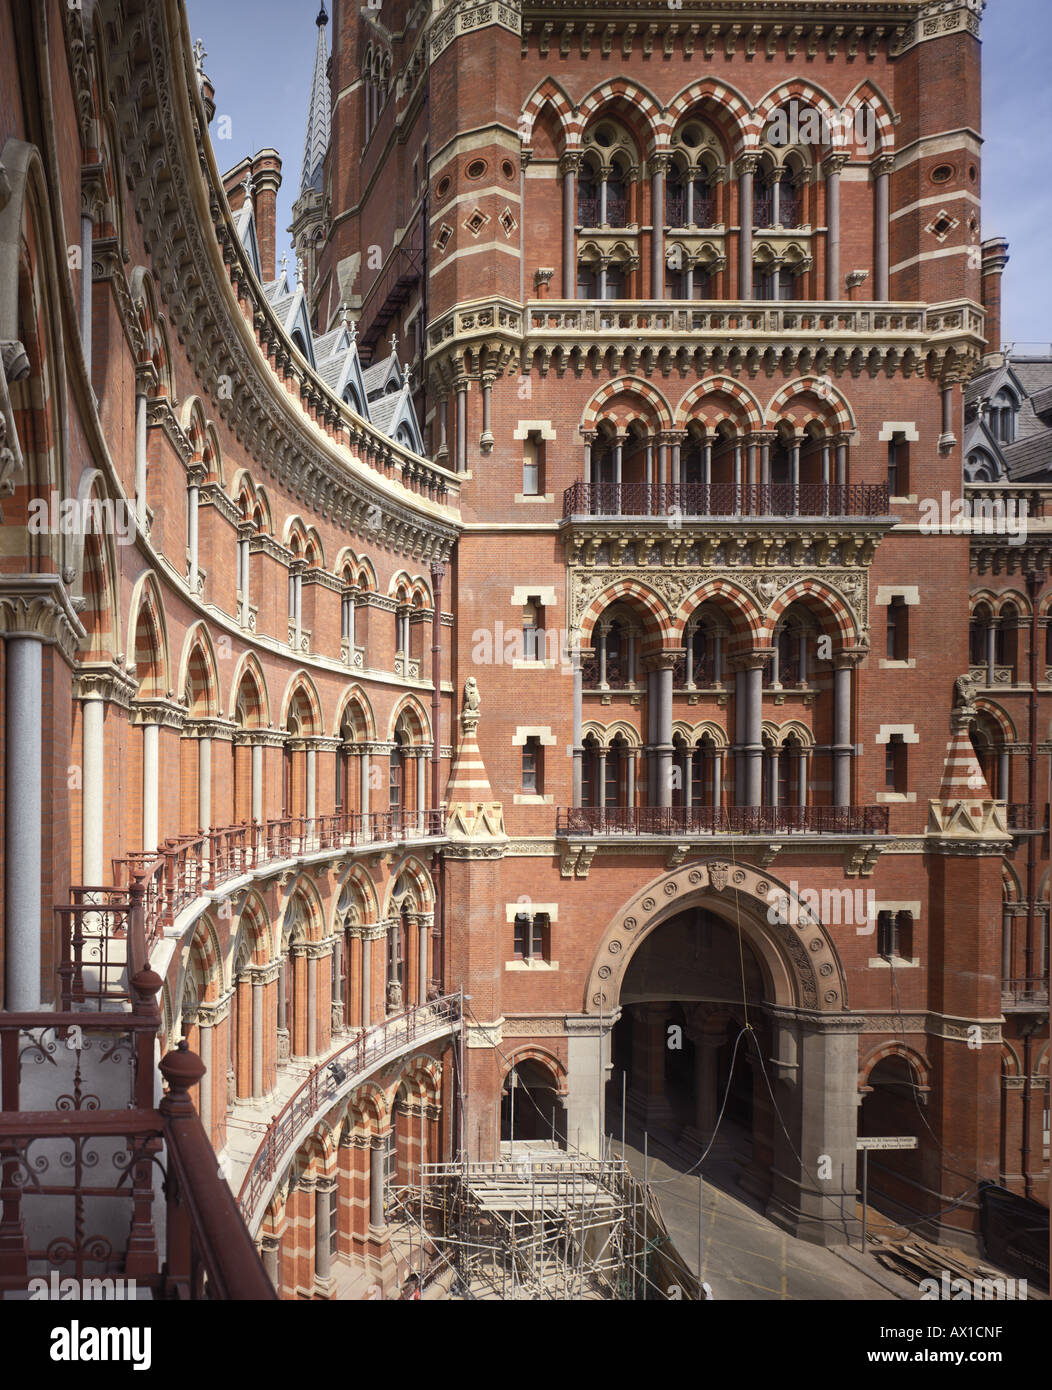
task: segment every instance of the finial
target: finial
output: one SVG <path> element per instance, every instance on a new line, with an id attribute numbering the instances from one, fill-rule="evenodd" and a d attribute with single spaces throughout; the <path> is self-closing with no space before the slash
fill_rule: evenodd
<path id="1" fill-rule="evenodd" d="M 357 321 L 354 321 L 350 324 L 349 329 L 351 344 L 355 345 L 358 335 L 358 325 Z"/>
<path id="2" fill-rule="evenodd" d="M 281 260 L 281 279 L 287 279 L 287 266 L 288 260 L 287 253 L 283 253 Z"/>
<path id="3" fill-rule="evenodd" d="M 207 51 L 204 47 L 202 39 L 198 38 L 193 45 L 192 51 L 193 53 L 196 73 L 200 76 L 204 76 L 203 67 L 203 60 L 207 55 Z"/>
<path id="4" fill-rule="evenodd" d="M 412 383 L 413 369 L 412 365 L 408 365 L 405 370 L 405 388 L 407 396 L 412 394 Z"/>
<path id="5" fill-rule="evenodd" d="M 254 182 L 250 171 L 242 183 L 244 188 L 246 201 L 251 201 L 254 188 Z"/>
<path id="6" fill-rule="evenodd" d="M 390 340 L 391 352 L 397 361 L 397 349 L 399 341 L 398 337 L 396 333 L 392 333 Z"/>

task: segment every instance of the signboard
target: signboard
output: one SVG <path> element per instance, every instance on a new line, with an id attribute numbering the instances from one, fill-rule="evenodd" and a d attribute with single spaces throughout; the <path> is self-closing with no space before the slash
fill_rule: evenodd
<path id="1" fill-rule="evenodd" d="M 912 1150 L 918 1147 L 918 1137 L 902 1136 L 904 1137 L 866 1137 L 857 1139 L 857 1150 Z"/>

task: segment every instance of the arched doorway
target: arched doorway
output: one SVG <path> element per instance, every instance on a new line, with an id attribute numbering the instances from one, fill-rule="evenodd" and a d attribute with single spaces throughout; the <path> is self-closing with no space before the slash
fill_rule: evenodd
<path id="1" fill-rule="evenodd" d="M 734 925 L 706 907 L 689 907 L 670 918 L 643 941 L 627 967 L 620 987 L 621 1014 L 613 1030 L 613 1067 L 607 1093 L 608 1132 L 621 1130 L 621 1097 L 626 1099 L 625 1132 L 640 1143 L 645 1129 L 649 1142 L 692 1164 L 709 1144 L 722 1109 L 718 1138 L 718 1154 L 737 1157 L 756 1170 L 753 1186 L 770 1187 L 764 1169 L 771 1151 L 773 1117 L 762 1073 L 754 1064 L 758 1045 L 769 1053 L 770 1031 L 762 1010 L 766 992 L 762 968 L 749 942 L 740 939 Z M 742 1034 L 747 1023 L 753 1033 Z"/>
<path id="2" fill-rule="evenodd" d="M 566 1118 L 556 1079 L 551 1070 L 536 1058 L 525 1058 L 510 1069 L 504 1081 L 501 1099 L 501 1142 L 513 1144 L 545 1140 L 566 1148 Z"/>
<path id="3" fill-rule="evenodd" d="M 582 1019 L 575 1024 L 567 1074 L 568 1127 L 594 1152 L 621 1128 L 620 1094 L 624 1089 L 626 1118 L 640 1132 L 668 1134 L 687 1154 L 681 1170 L 692 1168 L 708 1145 L 723 1108 L 717 1142 L 730 1144 L 734 1180 L 760 1199 L 764 1212 L 774 1223 L 813 1243 L 842 1244 L 856 1234 L 855 1181 L 860 1016 L 848 1013 L 843 966 L 830 934 L 790 887 L 751 865 L 715 860 L 692 861 L 645 884 L 610 920 L 593 957 Z M 605 1070 L 610 1084 L 596 1088 L 599 1071 Z"/>

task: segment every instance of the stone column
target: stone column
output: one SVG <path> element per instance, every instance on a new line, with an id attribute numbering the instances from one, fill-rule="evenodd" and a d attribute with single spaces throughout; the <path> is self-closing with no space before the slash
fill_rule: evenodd
<path id="1" fill-rule="evenodd" d="M 938 442 L 939 448 L 951 449 L 957 442 L 953 427 L 954 419 L 954 397 L 955 383 L 951 381 L 941 384 L 941 403 L 942 409 L 941 434 Z"/>
<path id="2" fill-rule="evenodd" d="M 562 253 L 562 297 L 566 300 L 576 299 L 576 258 L 575 239 L 577 191 L 577 175 L 582 159 L 581 151 L 572 151 L 563 155 L 559 163 L 559 168 L 563 181 L 562 188 L 563 200 Z"/>
<path id="3" fill-rule="evenodd" d="M 306 816 L 308 823 L 305 831 L 308 836 L 312 833 L 314 820 L 316 815 L 316 749 L 309 741 L 306 748 Z"/>
<path id="4" fill-rule="evenodd" d="M 191 594 L 197 594 L 199 589 L 198 558 L 198 514 L 200 485 L 204 478 L 204 469 L 199 465 L 192 465 L 187 474 L 188 494 L 188 536 L 187 540 L 188 558 L 188 584 Z"/>
<path id="5" fill-rule="evenodd" d="M 88 677 L 87 682 L 80 682 L 79 697 L 82 703 L 82 859 L 81 882 L 90 885 L 101 885 L 108 877 L 103 870 L 103 836 L 105 823 L 104 728 L 105 706 L 104 692 L 99 682 Z"/>
<path id="6" fill-rule="evenodd" d="M 448 457 L 448 428 L 449 400 L 448 395 L 439 400 L 437 404 L 437 410 L 439 425 L 439 442 L 435 457 L 438 462 Z"/>
<path id="7" fill-rule="evenodd" d="M 140 532 L 145 532 L 147 520 L 147 376 L 141 365 L 136 371 L 135 420 L 135 444 L 134 477 L 136 516 L 137 525 Z"/>
<path id="8" fill-rule="evenodd" d="M 851 742 L 852 661 L 837 659 L 834 671 L 834 692 L 833 805 L 846 806 L 850 804 L 851 759 L 853 748 Z"/>
<path id="9" fill-rule="evenodd" d="M 427 792 L 427 756 L 425 751 L 421 750 L 417 755 L 416 762 L 416 817 L 418 833 L 422 835 L 426 830 L 424 812 L 426 808 Z"/>
<path id="10" fill-rule="evenodd" d="M 262 822 L 263 818 L 263 744 L 258 742 L 252 744 L 251 755 L 251 811 L 252 819 L 257 822 Z"/>
<path id="11" fill-rule="evenodd" d="M 212 1138 L 213 1096 L 213 1037 L 214 1017 L 210 1011 L 199 1010 L 197 1020 L 199 1031 L 198 1051 L 205 1070 L 200 1082 L 199 1097 L 199 1116 L 207 1134 Z"/>
<path id="12" fill-rule="evenodd" d="M 674 750 L 672 740 L 674 654 L 664 653 L 656 673 L 657 699 L 657 711 L 656 736 L 658 763 L 657 805 L 668 808 L 672 803 L 672 764 Z"/>
<path id="13" fill-rule="evenodd" d="M 368 929 L 362 932 L 361 945 L 361 1025 L 366 1028 L 370 1027 L 373 1021 L 372 998 L 372 964 L 371 959 L 372 931 Z"/>
<path id="14" fill-rule="evenodd" d="M 762 731 L 762 683 L 763 667 L 769 657 L 767 652 L 754 652 L 739 665 L 736 674 L 736 740 L 735 777 L 738 805 L 760 806 L 762 801 L 763 754 Z"/>
<path id="15" fill-rule="evenodd" d="M 362 1027 L 362 1006 L 363 1002 L 362 981 L 363 964 L 362 959 L 362 929 L 356 926 L 349 929 L 348 941 L 349 961 L 347 985 L 348 1020 L 350 1027 L 356 1029 Z"/>
<path id="16" fill-rule="evenodd" d="M 739 220 L 740 224 L 739 247 L 739 297 L 744 300 L 751 300 L 752 294 L 754 204 L 753 200 L 754 178 L 759 162 L 759 154 L 751 153 L 740 156 L 736 165 L 739 178 Z"/>
<path id="17" fill-rule="evenodd" d="M 262 1237 L 261 1254 L 266 1274 L 277 1292 L 281 1293 L 278 1286 L 279 1274 L 279 1260 L 280 1240 L 277 1236 L 270 1235 Z"/>
<path id="18" fill-rule="evenodd" d="M 146 852 L 158 849 L 159 759 L 159 725 L 155 723 L 143 724 L 143 814 L 142 847 Z"/>
<path id="19" fill-rule="evenodd" d="M 583 675 L 579 642 L 579 636 L 574 635 L 576 644 L 572 649 L 571 655 L 573 674 L 573 725 L 572 729 L 573 749 L 572 798 L 574 808 L 580 807 L 582 795 L 582 764 L 583 756 L 582 737 L 583 715 Z"/>
<path id="20" fill-rule="evenodd" d="M 826 255 L 826 300 L 842 300 L 840 243 L 841 239 L 840 212 L 840 185 L 841 171 L 849 159 L 846 153 L 835 153 L 827 156 L 823 164 L 826 180 L 826 214 L 827 232 Z"/>
<path id="21" fill-rule="evenodd" d="M 430 975 L 430 942 L 433 917 L 422 915 L 418 920 L 418 1002 L 422 1004 L 427 1001 Z"/>
<path id="22" fill-rule="evenodd" d="M 198 812 L 199 828 L 207 832 L 211 825 L 211 738 L 202 736 L 198 740 Z"/>
<path id="23" fill-rule="evenodd" d="M 326 1284 L 331 1281 L 331 1256 L 330 1233 L 331 1205 L 334 1198 L 335 1183 L 328 1179 L 319 1179 L 315 1186 L 315 1278 L 317 1283 Z"/>
<path id="24" fill-rule="evenodd" d="M 264 979 L 261 971 L 254 967 L 251 974 L 252 994 L 252 1098 L 257 1099 L 263 1095 L 263 1043 L 264 1020 L 263 1001 Z"/>
<path id="25" fill-rule="evenodd" d="M 885 154 L 878 157 L 873 161 L 875 237 L 875 273 L 874 298 L 883 303 L 890 298 L 889 213 L 889 194 L 890 176 L 894 163 L 894 156 Z"/>
<path id="26" fill-rule="evenodd" d="M 368 745 L 362 745 L 360 753 L 360 803 L 362 814 L 367 815 L 370 809 L 370 751 Z"/>
<path id="27" fill-rule="evenodd" d="M 318 960 L 316 949 L 310 949 L 306 952 L 307 960 L 307 1040 L 306 1044 L 308 1056 L 313 1057 L 317 1055 L 317 1008 L 318 1004 L 317 975 Z"/>
<path id="28" fill-rule="evenodd" d="M 456 472 L 463 473 L 467 471 L 467 397 L 468 383 L 465 378 L 460 378 L 455 382 L 456 398 Z"/>
<path id="29" fill-rule="evenodd" d="M 845 488 L 847 484 L 848 462 L 848 438 L 841 434 L 836 441 L 836 480 L 838 487 Z M 846 497 L 842 497 L 840 504 L 845 514 L 847 514 L 847 504 Z"/>
<path id="30" fill-rule="evenodd" d="M 492 449 L 494 441 L 491 425 L 492 392 L 496 374 L 489 372 L 482 375 L 481 382 L 483 425 L 482 434 L 480 438 L 480 448 L 484 453 Z"/>
<path id="31" fill-rule="evenodd" d="M 370 1187 L 369 1214 L 370 1226 L 381 1232 L 386 1225 L 384 1214 L 385 1167 L 384 1162 L 387 1138 L 386 1134 L 372 1137 L 370 1151 Z"/>
<path id="32" fill-rule="evenodd" d="M 652 217 L 651 266 L 651 298 L 662 300 L 665 296 L 664 274 L 665 270 L 664 235 L 665 207 L 665 189 L 666 175 L 671 162 L 671 154 L 663 153 L 652 156 L 650 161 Z"/>
<path id="33" fill-rule="evenodd" d="M 799 1018 L 792 1008 L 770 1007 L 775 1026 L 774 1064 L 769 1063 L 778 1108 L 789 1134 L 776 1122 L 773 1133 L 772 1191 L 765 1214 L 777 1225 L 808 1242 L 824 1245 L 845 1244 L 858 1234 L 855 1179 L 858 1090 L 858 1034 L 865 1020 L 837 1013 Z M 828 1161 L 821 1167 L 830 1177 L 821 1177 L 818 1165 L 820 1154 Z"/>

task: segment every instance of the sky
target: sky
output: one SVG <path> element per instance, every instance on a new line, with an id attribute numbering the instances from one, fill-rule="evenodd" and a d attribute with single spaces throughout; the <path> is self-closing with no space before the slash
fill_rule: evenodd
<path id="1" fill-rule="evenodd" d="M 1008 237 L 1011 257 L 1003 285 L 1002 339 L 1006 343 L 1042 344 L 1052 352 L 1052 278 L 1047 267 L 1052 225 L 1052 182 L 1047 175 L 1047 139 L 1052 121 L 1052 0 L 988 0 L 983 23 L 983 238 L 999 234 Z M 317 0 L 187 0 L 191 35 L 203 40 L 207 53 L 204 66 L 216 90 L 217 116 L 230 116 L 231 140 L 216 142 L 217 161 L 222 171 L 267 145 L 278 149 L 284 161 L 284 182 L 278 197 L 278 261 L 285 250 L 293 264 L 291 241 L 286 232 L 299 185 L 316 40 Z"/>

